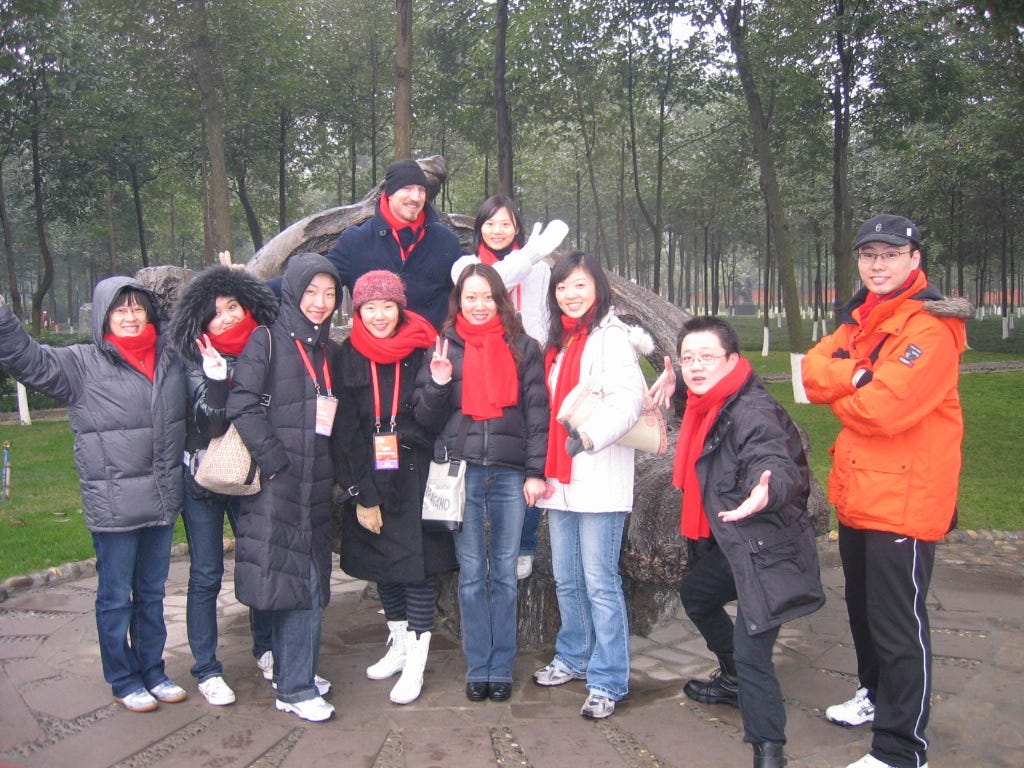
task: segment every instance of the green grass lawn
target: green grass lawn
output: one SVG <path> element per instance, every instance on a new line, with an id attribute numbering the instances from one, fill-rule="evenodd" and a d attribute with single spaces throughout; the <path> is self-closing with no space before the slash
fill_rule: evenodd
<path id="1" fill-rule="evenodd" d="M 32 426 L 0 425 L 0 442 L 10 441 L 11 499 L 0 504 L 0 579 L 92 557 L 91 537 L 85 527 L 71 447 L 73 439 L 66 421 L 36 421 Z M 1024 431 L 1024 369 L 1004 372 L 967 374 L 961 377 L 961 393 L 965 416 L 964 460 L 959 501 L 960 527 L 969 529 L 1024 530 L 1024 459 L 1018 443 Z M 767 386 L 807 432 L 811 442 L 810 463 L 816 478 L 824 485 L 829 469 L 828 451 L 839 425 L 826 406 L 794 405 L 790 383 L 771 382 Z M 999 318 L 969 323 L 969 337 L 972 349 L 964 355 L 965 362 L 1024 360 L 1024 328 L 1018 328 L 1013 339 L 1003 342 Z M 761 357 L 761 323 L 757 318 L 734 318 L 744 351 L 759 374 L 789 374 L 789 355 L 785 350 L 785 331 L 773 326 L 770 356 Z M 184 533 L 179 519 L 174 541 L 184 541 Z"/>

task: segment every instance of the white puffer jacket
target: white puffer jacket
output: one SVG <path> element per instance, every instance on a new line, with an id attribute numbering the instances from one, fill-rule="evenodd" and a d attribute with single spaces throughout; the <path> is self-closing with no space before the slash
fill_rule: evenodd
<path id="1" fill-rule="evenodd" d="M 552 477 L 546 480 L 554 489 L 554 495 L 538 502 L 539 507 L 584 513 L 632 511 L 634 478 L 634 449 L 619 446 L 614 442 L 630 430 L 640 416 L 646 384 L 638 364 L 638 350 L 642 351 L 652 343 L 645 331 L 625 325 L 612 310 L 588 337 L 581 359 L 581 381 L 588 379 L 592 389 L 604 391 L 604 405 L 579 429 L 593 440 L 593 448 L 573 457 L 570 483 L 564 485 Z M 548 381 L 549 391 L 554 391 L 562 359 L 561 352 L 552 367 Z"/>

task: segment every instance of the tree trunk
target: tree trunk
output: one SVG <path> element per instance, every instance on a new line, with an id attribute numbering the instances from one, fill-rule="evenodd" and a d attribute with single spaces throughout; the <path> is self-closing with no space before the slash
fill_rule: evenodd
<path id="1" fill-rule="evenodd" d="M 258 216 L 248 193 L 246 166 L 244 160 L 236 177 L 237 193 L 245 214 L 247 224 L 255 251 L 259 251 L 263 245 L 262 231 Z"/>
<path id="2" fill-rule="evenodd" d="M 767 205 L 776 253 L 778 277 L 786 313 L 789 350 L 794 354 L 802 352 L 804 346 L 789 224 L 782 200 L 770 134 L 769 120 L 765 115 L 754 78 L 752 66 L 745 43 L 745 29 L 742 22 L 743 0 L 733 0 L 729 10 L 724 16 L 723 21 L 728 31 L 737 69 L 747 104 L 754 145 L 760 172 L 760 188 Z"/>
<path id="3" fill-rule="evenodd" d="M 107 185 L 105 199 L 107 239 L 108 271 L 109 275 L 113 275 L 117 273 L 116 233 L 114 218 L 114 203 L 115 195 L 113 178 L 107 176 Z"/>
<path id="4" fill-rule="evenodd" d="M 40 133 L 38 125 L 37 104 L 35 109 L 37 121 L 31 130 L 32 170 L 36 231 L 43 269 L 36 289 L 32 295 L 32 325 L 34 333 L 38 336 L 41 326 L 41 313 L 45 298 L 54 281 L 53 260 L 48 245 L 45 224 L 43 185 L 40 151 Z"/>
<path id="5" fill-rule="evenodd" d="M 282 231 L 288 226 L 287 207 L 287 141 L 290 119 L 287 109 L 281 108 L 279 115 L 278 156 L 278 216 L 279 220 L 278 231 Z M 256 251 L 262 246 L 262 236 L 260 236 L 261 244 L 256 246 Z M 247 210 L 246 215 L 250 215 Z M 252 227 L 250 222 L 250 231 Z"/>
<path id="6" fill-rule="evenodd" d="M 854 294 L 854 275 L 851 245 L 852 241 L 852 210 L 850 199 L 848 168 L 850 129 L 851 80 L 853 64 L 846 46 L 843 23 L 845 12 L 845 0 L 836 0 L 835 41 L 838 70 L 836 74 L 832 92 L 833 128 L 833 244 L 836 296 L 845 299 Z"/>
<path id="7" fill-rule="evenodd" d="M 208 210 L 211 241 L 213 252 L 207 254 L 207 261 L 211 263 L 218 252 L 231 249 L 231 231 L 228 180 L 224 139 L 224 122 L 223 109 L 218 89 L 218 74 L 213 62 L 211 42 L 209 38 L 206 0 L 192 0 L 195 26 L 195 34 L 192 53 L 197 82 L 201 97 L 201 109 L 209 167 L 208 190 Z"/>
<path id="8" fill-rule="evenodd" d="M 136 218 L 142 268 L 149 268 L 148 251 L 144 223 L 140 184 L 137 166 L 134 162 L 129 162 L 128 165 L 132 190 L 134 207 Z"/>
<path id="9" fill-rule="evenodd" d="M 506 40 L 508 24 L 508 0 L 497 0 L 496 7 L 495 54 L 494 71 L 494 91 L 498 168 L 498 193 L 514 197 L 512 128 L 505 84 L 506 70 Z"/>
<path id="10" fill-rule="evenodd" d="M 411 143 L 412 86 L 413 42 L 412 36 L 413 20 L 412 0 L 396 0 L 397 20 L 397 31 L 395 61 L 395 109 L 394 132 L 394 159 L 410 158 L 412 154 Z"/>
<path id="11" fill-rule="evenodd" d="M 7 211 L 3 175 L 3 159 L 0 159 L 0 224 L 3 228 L 4 238 L 4 245 L 9 287 L 7 296 L 11 303 L 12 310 L 16 316 L 22 316 L 24 310 L 18 285 L 13 238 L 8 210 Z"/>

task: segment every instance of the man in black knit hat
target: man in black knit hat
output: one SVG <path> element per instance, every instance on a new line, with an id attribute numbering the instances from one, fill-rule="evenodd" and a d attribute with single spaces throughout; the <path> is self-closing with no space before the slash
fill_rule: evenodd
<path id="1" fill-rule="evenodd" d="M 439 327 L 447 315 L 449 295 L 453 287 L 450 276 L 451 265 L 461 256 L 457 235 L 440 221 L 436 211 L 427 199 L 427 177 L 417 162 L 408 158 L 392 163 L 386 170 L 383 195 L 379 198 L 374 216 L 360 225 L 346 229 L 326 256 L 337 268 L 341 284 L 351 291 L 356 280 L 370 270 L 384 269 L 399 274 L 405 282 L 409 309 L 426 317 L 435 327 Z"/>

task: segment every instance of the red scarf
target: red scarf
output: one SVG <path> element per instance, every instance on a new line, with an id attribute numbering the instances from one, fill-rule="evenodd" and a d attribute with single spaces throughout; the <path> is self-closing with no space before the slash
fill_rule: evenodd
<path id="1" fill-rule="evenodd" d="M 868 291 L 867 295 L 863 303 L 857 310 L 857 316 L 862 325 L 877 305 L 888 299 L 898 296 L 911 287 L 921 271 L 919 268 L 911 271 L 906 280 L 896 289 L 887 294 L 881 295 Z"/>
<path id="2" fill-rule="evenodd" d="M 156 327 L 150 323 L 136 336 L 117 337 L 110 333 L 105 333 L 103 338 L 115 347 L 120 353 L 126 362 L 143 374 L 152 382 L 154 378 L 156 354 L 155 348 L 157 336 Z"/>
<path id="3" fill-rule="evenodd" d="M 687 400 L 678 438 L 673 470 L 673 485 L 683 490 L 680 531 L 684 537 L 690 539 L 711 538 L 711 531 L 696 470 L 696 462 L 703 451 L 706 438 L 724 403 L 742 387 L 752 373 L 752 369 L 746 358 L 740 357 L 737 366 L 702 396 L 691 391 L 687 393 Z"/>
<path id="4" fill-rule="evenodd" d="M 593 316 L 593 308 L 580 319 L 570 318 L 563 314 L 561 320 L 563 331 L 562 359 L 560 364 L 557 380 L 551 393 L 551 403 L 548 447 L 545 468 L 545 476 L 555 478 L 564 484 L 570 483 L 572 458 L 567 453 L 565 445 L 568 435 L 561 423 L 557 419 L 557 415 L 566 396 L 580 381 L 581 360 L 589 332 L 589 324 Z M 545 355 L 545 370 L 548 377 L 554 364 L 558 351 L 552 346 Z"/>
<path id="5" fill-rule="evenodd" d="M 504 407 L 518 404 L 519 380 L 516 364 L 506 339 L 500 315 L 482 324 L 472 324 L 460 314 L 455 317 L 455 330 L 465 343 L 465 348 L 462 375 L 462 412 L 478 421 L 502 416 Z"/>
<path id="6" fill-rule="evenodd" d="M 491 266 L 502 260 L 510 253 L 519 249 L 519 245 L 514 243 L 506 249 L 500 252 L 495 252 L 482 241 L 478 246 L 478 256 L 483 264 Z M 509 291 L 509 295 L 517 312 L 522 311 L 522 288 L 521 284 L 517 284 L 513 289 Z"/>
<path id="7" fill-rule="evenodd" d="M 357 312 L 353 318 L 350 337 L 354 348 L 367 359 L 379 364 L 388 364 L 402 361 L 416 349 L 425 349 L 434 346 L 437 335 L 436 329 L 424 317 L 404 309 L 405 321 L 400 323 L 391 337 L 379 338 L 372 335 Z"/>
<path id="8" fill-rule="evenodd" d="M 390 227 L 393 236 L 398 244 L 402 260 L 406 260 L 426 234 L 425 225 L 425 207 L 414 222 L 410 222 L 400 219 L 391 211 L 388 196 L 384 194 L 380 197 L 379 209 L 381 214 Z"/>
<path id="9" fill-rule="evenodd" d="M 220 353 L 238 357 L 252 333 L 259 325 L 246 307 L 243 319 L 230 328 L 220 334 L 208 334 L 212 346 Z"/>

